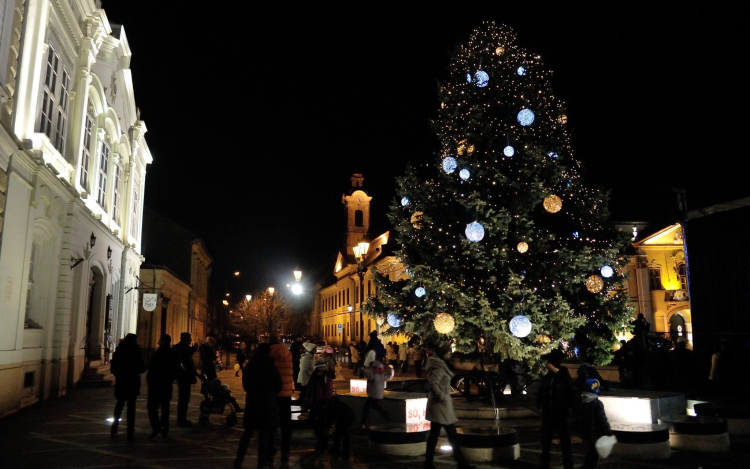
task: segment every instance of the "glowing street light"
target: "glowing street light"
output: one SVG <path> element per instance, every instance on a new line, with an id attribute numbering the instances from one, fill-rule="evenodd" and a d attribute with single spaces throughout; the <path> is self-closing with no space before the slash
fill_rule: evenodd
<path id="1" fill-rule="evenodd" d="M 226 300 L 222 300 L 223 305 L 228 306 L 229 302 Z"/>
<path id="2" fill-rule="evenodd" d="M 302 288 L 300 284 L 298 283 L 296 283 L 291 287 L 292 289 L 293 294 L 298 295 L 302 293 Z"/>
<path id="3" fill-rule="evenodd" d="M 247 303 L 251 303 L 250 302 L 252 298 L 252 295 L 248 294 L 246 295 L 245 296 Z"/>
<path id="4" fill-rule="evenodd" d="M 273 287 L 268 287 L 268 291 L 270 295 L 273 295 L 275 290 L 275 288 Z"/>

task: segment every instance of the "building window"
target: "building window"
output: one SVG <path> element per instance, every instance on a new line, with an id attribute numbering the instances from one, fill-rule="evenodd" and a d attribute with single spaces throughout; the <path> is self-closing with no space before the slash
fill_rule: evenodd
<path id="1" fill-rule="evenodd" d="M 24 388 L 33 388 L 35 385 L 35 372 L 26 372 L 24 375 Z"/>
<path id="2" fill-rule="evenodd" d="M 356 210 L 355 213 L 355 226 L 358 227 L 362 227 L 364 226 L 363 221 L 363 212 L 360 210 Z"/>
<path id="3" fill-rule="evenodd" d="M 113 202 L 113 210 L 112 212 L 113 220 L 120 226 L 119 217 L 120 191 L 121 179 L 121 170 L 119 165 L 115 165 L 114 172 Z"/>
<path id="4" fill-rule="evenodd" d="M 649 272 L 650 290 L 664 290 L 661 282 L 661 273 L 660 268 L 649 268 Z"/>
<path id="5" fill-rule="evenodd" d="M 27 286 L 27 293 L 25 307 L 25 315 L 24 328 L 40 328 L 40 326 L 31 319 L 32 308 L 33 306 L 33 297 L 35 280 L 35 266 L 37 259 L 37 255 L 38 247 L 37 243 L 32 242 L 30 259 L 29 264 L 29 272 Z"/>
<path id="6" fill-rule="evenodd" d="M 131 234 L 133 237 L 137 237 L 138 231 L 138 219 L 140 199 L 140 178 L 136 176 L 133 183 L 133 195 L 131 219 Z"/>
<path id="7" fill-rule="evenodd" d="M 62 69 L 62 77 L 60 89 L 60 95 L 56 126 L 55 138 L 54 143 L 55 147 L 63 156 L 64 154 L 66 138 L 67 118 L 67 108 L 69 100 L 70 82 L 69 76 L 64 66 Z"/>
<path id="8" fill-rule="evenodd" d="M 88 176 L 90 160 L 90 155 L 91 139 L 94 121 L 91 115 L 87 113 L 84 129 L 84 133 L 81 163 L 80 184 L 84 190 L 88 190 Z"/>
<path id="9" fill-rule="evenodd" d="M 682 263 L 678 265 L 677 272 L 680 281 L 681 287 L 681 289 L 686 290 L 688 289 L 687 275 L 686 270 L 686 264 Z"/>
<path id="10" fill-rule="evenodd" d="M 47 64 L 44 85 L 43 97 L 41 113 L 40 126 L 39 130 L 52 140 L 53 122 L 55 102 L 55 93 L 57 84 L 59 61 L 59 57 L 50 43 L 48 49 Z"/>
<path id="11" fill-rule="evenodd" d="M 350 304 L 350 291 L 348 287 L 346 290 L 346 303 L 349 304 Z"/>
<path id="12" fill-rule="evenodd" d="M 110 149 L 108 144 L 103 141 L 101 148 L 97 195 L 97 203 L 106 211 L 105 203 L 106 195 L 107 178 L 108 168 L 108 162 Z"/>

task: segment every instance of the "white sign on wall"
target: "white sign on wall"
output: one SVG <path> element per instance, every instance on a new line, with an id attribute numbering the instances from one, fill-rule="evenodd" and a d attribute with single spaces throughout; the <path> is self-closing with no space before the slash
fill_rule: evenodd
<path id="1" fill-rule="evenodd" d="M 143 306 L 144 310 L 150 312 L 155 310 L 157 305 L 157 301 L 158 295 L 151 293 L 143 293 Z"/>
<path id="2" fill-rule="evenodd" d="M 350 379 L 350 393 L 362 393 L 366 392 L 367 388 L 367 379 Z"/>
<path id="3" fill-rule="evenodd" d="M 338 333 L 342 333 L 343 329 L 343 325 L 340 323 L 338 323 L 337 326 L 337 331 Z"/>

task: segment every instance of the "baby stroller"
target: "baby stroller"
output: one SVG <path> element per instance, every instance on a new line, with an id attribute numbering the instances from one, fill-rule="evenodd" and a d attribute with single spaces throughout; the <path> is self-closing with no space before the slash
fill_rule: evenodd
<path id="1" fill-rule="evenodd" d="M 199 422 L 200 426 L 207 426 L 209 422 L 209 416 L 212 414 L 223 415 L 228 407 L 230 413 L 226 415 L 226 422 L 228 426 L 232 427 L 238 424 L 238 419 L 237 412 L 242 410 L 237 407 L 236 400 L 231 396 L 231 392 L 226 385 L 222 385 L 220 380 L 216 379 L 209 381 L 205 374 L 201 374 L 200 377 L 202 383 L 201 392 L 204 396 L 204 400 L 200 404 L 200 413 Z"/>

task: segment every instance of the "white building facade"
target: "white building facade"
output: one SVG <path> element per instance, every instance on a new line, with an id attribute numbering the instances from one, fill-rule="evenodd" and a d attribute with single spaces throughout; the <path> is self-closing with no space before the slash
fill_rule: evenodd
<path id="1" fill-rule="evenodd" d="M 86 367 L 101 362 L 104 334 L 110 333 L 115 341 L 136 330 L 139 298 L 137 279 L 141 263 L 141 228 L 146 167 L 153 160 L 143 135 L 147 132 L 135 105 L 130 65 L 131 53 L 123 27 L 110 24 L 98 1 L 0 0 L 0 202 L 0 283 L 0 417 L 32 403 L 66 393 L 66 389 L 80 381 Z"/>

